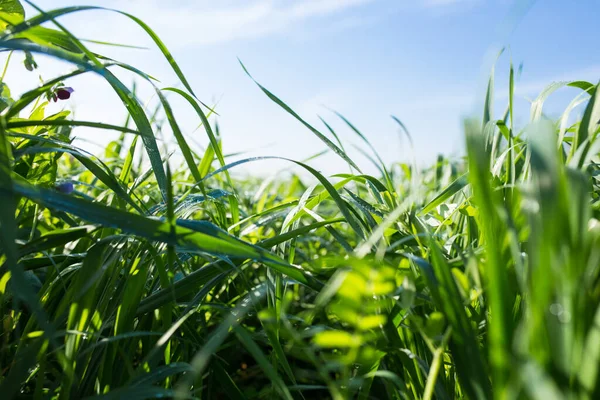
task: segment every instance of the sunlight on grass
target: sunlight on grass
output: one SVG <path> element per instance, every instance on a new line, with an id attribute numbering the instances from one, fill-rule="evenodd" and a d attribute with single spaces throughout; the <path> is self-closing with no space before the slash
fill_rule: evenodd
<path id="1" fill-rule="evenodd" d="M 306 161 L 286 160 L 313 176 L 312 180 L 293 175 L 285 180 L 233 179 L 229 169 L 267 157 L 226 163 L 213 112 L 192 90 L 170 52 L 150 27 L 132 15 L 125 15 L 152 39 L 185 88 L 163 88 L 138 68 L 95 54 L 58 22 L 62 16 L 90 9 L 73 7 L 44 12 L 26 20 L 18 0 L 0 1 L 0 47 L 10 63 L 25 58 L 25 68 L 35 70 L 37 54 L 49 55 L 74 65 L 74 71 L 47 81 L 14 99 L 5 81 L 0 84 L 0 391 L 2 399 L 160 398 L 415 399 L 543 399 L 600 398 L 600 231 L 598 166 L 600 115 L 597 84 L 579 81 L 567 84 L 581 91 L 558 120 L 549 120 L 542 111 L 544 102 L 558 86 L 552 85 L 531 104 L 531 122 L 520 128 L 513 123 L 514 70 L 511 65 L 507 113 L 497 118 L 488 100 L 482 118 L 465 120 L 467 154 L 463 162 L 440 157 L 432 167 L 418 170 L 413 162 L 385 165 L 370 142 L 347 118 L 337 114 L 359 138 L 382 176 L 364 175 L 329 124 L 322 131 L 306 122 L 273 93 L 257 82 L 260 90 L 347 163 L 350 171 L 326 178 Z M 101 75 L 130 113 L 122 126 L 72 119 L 69 110 L 49 115 L 47 105 L 77 95 L 77 89 L 66 86 L 71 77 L 89 73 Z M 183 97 L 197 114 L 210 145 L 201 153 L 189 145 L 173 114 L 168 95 Z M 120 132 L 120 138 L 108 144 L 104 154 L 92 155 L 72 144 L 72 132 L 80 126 Z M 110 71 L 125 69 L 156 90 L 160 113 L 148 112 L 130 89 Z M 164 124 L 172 130 L 183 162 L 176 166 L 154 136 Z M 582 118 L 569 126 L 569 116 L 579 106 Z M 493 75 L 487 90 L 489 100 L 495 91 Z"/>

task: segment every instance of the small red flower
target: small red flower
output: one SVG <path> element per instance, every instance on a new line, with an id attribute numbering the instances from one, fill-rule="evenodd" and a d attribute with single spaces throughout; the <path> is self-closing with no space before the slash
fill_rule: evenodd
<path id="1" fill-rule="evenodd" d="M 61 100 L 65 100 L 69 99 L 71 95 L 74 91 L 71 87 L 60 87 L 55 90 L 54 96 L 53 94 L 53 99 L 55 102 L 59 99 Z"/>

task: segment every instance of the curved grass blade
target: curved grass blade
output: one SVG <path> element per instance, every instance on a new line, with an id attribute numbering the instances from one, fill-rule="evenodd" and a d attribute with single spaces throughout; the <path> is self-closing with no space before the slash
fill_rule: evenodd
<path id="1" fill-rule="evenodd" d="M 71 13 L 89 10 L 100 10 L 113 12 L 125 16 L 133 21 L 143 29 L 153 41 L 159 49 L 179 79 L 187 90 L 197 99 L 197 97 L 179 66 L 171 53 L 159 37 L 145 22 L 131 14 L 118 10 L 103 7 L 93 6 L 81 6 L 67 7 L 46 12 L 44 12 L 29 1 L 25 1 L 40 12 L 40 14 L 11 28 L 5 35 L 0 37 L 0 40 L 30 29 L 32 27 L 39 26 L 45 22 L 52 21 L 56 23 L 55 19 Z M 206 108 L 211 108 L 202 103 Z"/>
<path id="2" fill-rule="evenodd" d="M 358 222 L 354 216 L 350 211 L 346 202 L 341 197 L 334 186 L 319 172 L 313 168 L 301 162 L 281 157 L 271 156 L 265 156 L 261 157 L 255 157 L 237 161 L 229 164 L 213 172 L 204 178 L 205 180 L 219 173 L 238 165 L 250 162 L 269 159 L 276 159 L 290 162 L 300 166 L 312 174 L 324 187 L 327 192 L 339 207 L 340 211 L 354 231 L 360 238 L 364 237 L 364 234 Z M 310 208 L 310 202 L 306 204 Z"/>
<path id="3" fill-rule="evenodd" d="M 352 161 L 346 153 L 319 131 L 303 119 L 286 104 L 255 80 L 251 75 L 242 62 L 238 59 L 239 62 L 245 72 L 270 99 L 299 121 L 322 141 L 336 154 L 355 169 L 360 172 L 361 172 L 360 168 Z"/>
<path id="4" fill-rule="evenodd" d="M 166 176 L 159 149 L 152 128 L 143 108 L 135 97 L 123 83 L 119 80 L 105 67 L 91 64 L 82 56 L 67 52 L 59 49 L 47 48 L 34 44 L 11 41 L 3 41 L 1 46 L 18 50 L 25 50 L 34 53 L 48 54 L 77 65 L 83 68 L 97 73 L 106 79 L 113 88 L 127 109 L 139 130 L 144 144 L 158 184 L 164 200 L 166 199 L 167 187 L 167 183 Z"/>
<path id="5" fill-rule="evenodd" d="M 470 184 L 466 173 L 455 180 L 426 205 L 420 212 L 419 215 L 424 215 L 434 210 L 434 209 Z"/>
<path id="6" fill-rule="evenodd" d="M 211 127 L 207 117 L 202 110 L 194 98 L 193 98 L 187 93 L 179 89 L 169 87 L 162 90 L 174 92 L 178 94 L 184 98 L 194 109 L 199 117 L 202 125 L 206 132 L 210 142 L 212 150 L 215 154 L 222 167 L 226 166 L 225 161 L 221 148 L 215 135 Z M 231 178 L 228 172 L 226 171 L 226 178 L 229 185 L 233 190 L 234 188 Z"/>
<path id="7" fill-rule="evenodd" d="M 19 248 L 19 257 L 23 257 L 32 253 L 37 253 L 73 242 L 86 236 L 95 228 L 91 226 L 80 226 L 78 227 L 51 231 L 40 237 L 26 243 Z"/>
<path id="8" fill-rule="evenodd" d="M 372 152 L 376 158 L 382 171 L 388 186 L 389 191 L 393 193 L 393 183 L 390 175 L 382 159 L 379 154 L 374 147 L 366 137 L 366 136 L 359 131 L 348 119 L 338 112 L 334 110 L 332 110 L 350 129 L 358 135 L 369 148 Z"/>
<path id="9" fill-rule="evenodd" d="M 201 182 L 202 178 L 199 171 L 193 156 L 191 150 L 184 137 L 175 118 L 171 107 L 165 96 L 163 95 L 161 90 L 155 87 L 155 90 L 160 100 L 174 135 L 189 169 L 196 182 Z M 203 186 L 200 187 L 204 190 Z"/>
<path id="10" fill-rule="evenodd" d="M 247 295 L 239 302 L 233 310 L 229 310 L 228 315 L 212 333 L 209 338 L 200 351 L 196 353 L 190 363 L 193 369 L 193 372 L 183 377 L 177 385 L 175 389 L 176 393 L 175 400 L 179 399 L 186 395 L 195 378 L 201 375 L 208 365 L 210 359 L 217 351 L 228 336 L 231 329 L 242 322 L 246 315 L 258 305 L 266 296 L 267 288 L 265 283 L 251 289 Z"/>
<path id="11" fill-rule="evenodd" d="M 126 127 L 97 122 L 70 120 L 33 120 L 29 119 L 25 120 L 17 120 L 13 119 L 6 122 L 6 129 L 10 129 L 43 126 L 65 126 L 97 128 L 98 129 L 111 130 L 140 135 L 140 132 Z"/>
<path id="12" fill-rule="evenodd" d="M 555 82 L 546 87 L 538 96 L 533 102 L 531 106 L 530 117 L 531 122 L 538 120 L 542 116 L 543 106 L 546 100 L 552 93 L 561 88 L 566 86 L 571 87 L 578 88 L 586 92 L 590 92 L 594 89 L 594 85 L 588 82 L 584 81 L 564 81 L 562 82 Z"/>
<path id="13" fill-rule="evenodd" d="M 262 262 L 274 269 L 305 285 L 315 288 L 319 288 L 319 283 L 306 272 L 295 266 L 290 265 L 271 253 L 233 237 L 208 222 L 194 221 L 193 229 L 188 225 L 180 227 L 180 220 L 172 233 L 170 224 L 153 219 L 115 209 L 42 188 L 34 187 L 22 182 L 16 182 L 14 186 L 16 192 L 42 205 L 70 213 L 88 221 L 107 227 L 113 227 L 138 236 L 172 245 L 184 249 L 197 250 L 211 254 L 228 256 L 233 258 L 250 259 Z"/>
<path id="14" fill-rule="evenodd" d="M 574 148 L 578 148 L 580 143 L 584 143 L 589 139 L 589 145 L 596 139 L 596 135 L 600 127 L 600 99 L 598 98 L 600 85 L 597 86 L 587 91 L 592 95 L 587 105 L 580 123 L 573 145 Z M 585 153 L 583 157 L 585 159 Z"/>
<path id="15" fill-rule="evenodd" d="M 73 146 L 48 138 L 25 134 L 20 134 L 14 133 L 12 136 L 24 138 L 60 146 L 54 148 L 50 147 L 28 148 L 14 153 L 16 157 L 27 154 L 36 154 L 62 152 L 70 154 L 80 162 L 96 177 L 116 194 L 129 204 L 137 211 L 143 215 L 144 209 L 134 201 L 130 195 L 125 189 L 119 180 L 103 162 L 90 155 L 82 153 L 81 150 Z"/>
<path id="16" fill-rule="evenodd" d="M 257 243 L 262 247 L 267 248 L 275 246 L 297 237 L 300 237 L 308 233 L 313 230 L 317 229 L 321 227 L 325 227 L 337 223 L 343 222 L 346 220 L 343 218 L 339 218 L 335 219 L 332 219 L 316 222 L 284 233 L 268 239 L 265 239 Z"/>
<path id="17" fill-rule="evenodd" d="M 39 97 L 49 90 L 58 83 L 73 77 L 89 72 L 89 69 L 82 67 L 67 74 L 65 74 L 46 82 L 38 87 L 25 93 L 17 100 L 5 111 L 4 116 L 7 121 L 11 118 L 17 115 Z M 21 47 L 12 42 L 0 42 L 0 48 L 4 47 L 11 48 L 14 50 L 21 50 Z M 39 46 L 37 53 L 44 54 L 44 53 Z"/>
<path id="18" fill-rule="evenodd" d="M 287 387 L 277 372 L 273 367 L 260 348 L 255 342 L 246 329 L 238 325 L 234 325 L 233 329 L 240 341 L 252 355 L 266 375 L 277 389 L 282 397 L 288 400 L 292 400 L 293 398 Z"/>

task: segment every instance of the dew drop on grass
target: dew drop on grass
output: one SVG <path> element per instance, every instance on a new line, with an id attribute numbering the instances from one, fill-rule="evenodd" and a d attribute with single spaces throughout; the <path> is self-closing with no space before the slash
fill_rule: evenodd
<path id="1" fill-rule="evenodd" d="M 62 193 L 69 194 L 73 192 L 74 188 L 74 186 L 72 182 L 64 181 L 62 182 L 58 182 L 55 186 L 58 191 Z"/>
<path id="2" fill-rule="evenodd" d="M 564 311 L 563 307 L 562 305 L 558 303 L 553 303 L 555 304 L 550 305 L 550 311 L 553 315 L 558 316 L 560 316 Z"/>

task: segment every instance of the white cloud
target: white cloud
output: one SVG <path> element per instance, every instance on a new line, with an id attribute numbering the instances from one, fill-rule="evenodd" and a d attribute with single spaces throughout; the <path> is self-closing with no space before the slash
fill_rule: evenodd
<path id="1" fill-rule="evenodd" d="M 100 6 L 127 11 L 142 19 L 153 29 L 173 48 L 194 45 L 207 45 L 225 43 L 235 40 L 261 37 L 266 35 L 279 33 L 289 30 L 313 19 L 336 16 L 371 2 L 375 0 L 263 0 L 245 1 L 239 0 L 216 3 L 207 1 L 173 3 L 156 0 L 144 0 L 141 7 L 141 1 L 124 2 L 115 0 L 97 0 L 92 3 Z M 114 26 L 115 21 L 124 22 L 121 18 L 102 18 L 100 13 L 85 12 L 69 20 L 69 25 L 83 37 L 95 36 L 110 40 L 140 40 L 143 36 L 143 32 L 131 22 L 119 24 L 119 29 L 107 29 L 107 25 Z M 65 5 L 71 5 L 72 1 L 64 0 L 44 0 L 36 2 L 45 10 Z"/>
<path id="2" fill-rule="evenodd" d="M 435 96 L 418 97 L 396 104 L 394 108 L 408 112 L 412 112 L 428 110 L 447 109 L 449 108 L 458 112 L 472 111 L 472 107 L 479 106 L 483 103 L 483 92 L 477 91 L 474 86 L 450 86 L 439 89 Z M 539 79 L 532 80 L 525 78 L 515 82 L 515 97 L 522 99 L 534 99 L 553 82 L 559 82 L 581 80 L 597 83 L 600 76 L 600 65 L 591 65 L 586 67 L 572 70 L 559 74 Z M 505 77 L 501 75 L 501 70 L 496 69 L 494 101 L 503 101 L 508 99 L 509 93 Z"/>
<path id="3" fill-rule="evenodd" d="M 471 5 L 480 2 L 480 0 L 422 0 L 423 5 L 427 7 L 446 7 L 462 5 Z"/>
<path id="4" fill-rule="evenodd" d="M 417 6 L 434 16 L 441 17 L 445 17 L 459 13 L 463 13 L 477 7 L 481 6 L 486 0 L 420 0 L 416 2 Z"/>

